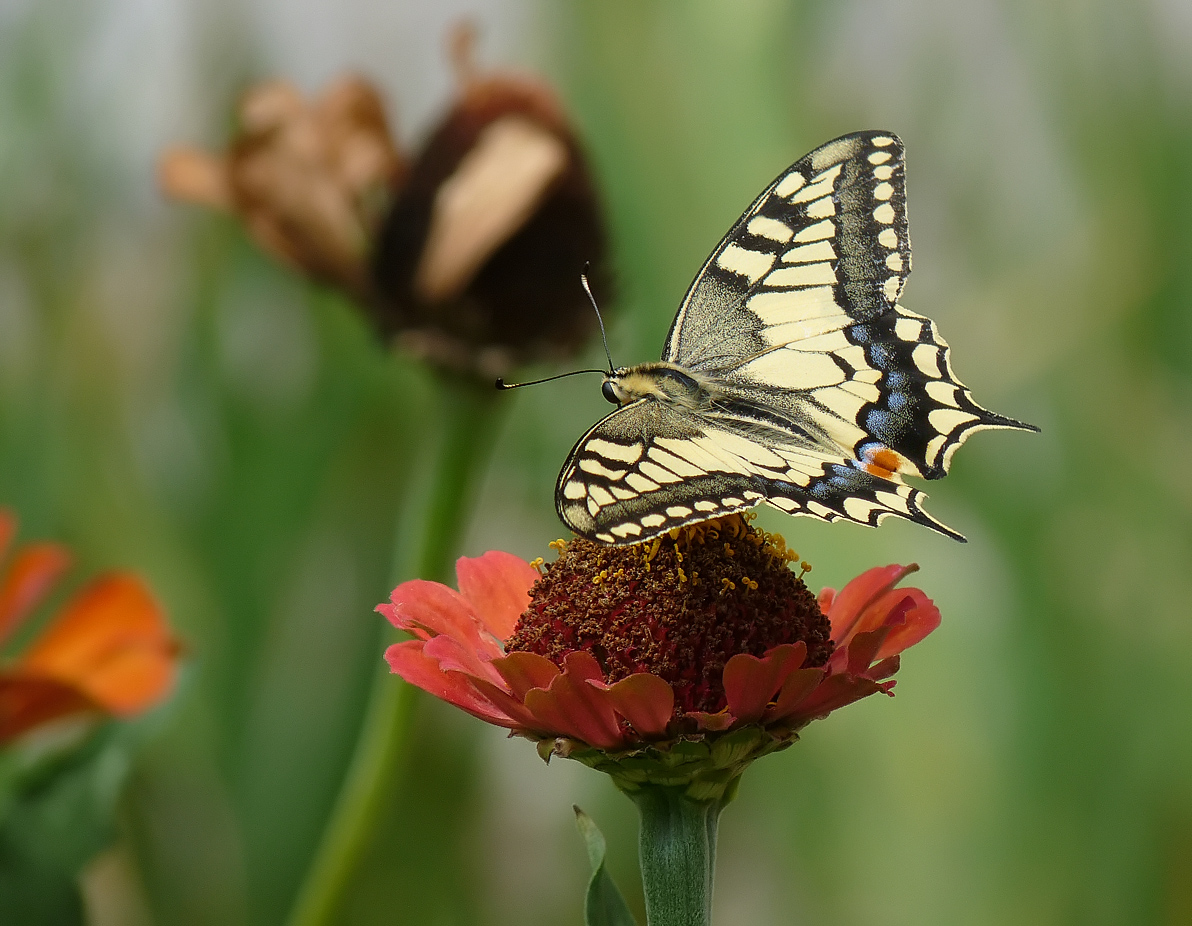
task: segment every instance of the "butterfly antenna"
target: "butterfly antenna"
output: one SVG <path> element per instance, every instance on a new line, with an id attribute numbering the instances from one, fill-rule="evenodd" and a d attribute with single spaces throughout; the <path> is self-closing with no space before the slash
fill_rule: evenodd
<path id="1" fill-rule="evenodd" d="M 605 329 L 600 311 L 591 289 L 588 278 L 588 274 L 590 267 L 590 263 L 586 262 L 583 270 L 580 275 L 581 283 L 585 291 L 596 314 L 602 335 L 602 340 L 608 361 L 610 374 L 614 371 L 614 367 L 608 345 Z"/>
<path id="2" fill-rule="evenodd" d="M 538 380 L 519 383 L 509 384 L 505 383 L 503 378 L 498 378 L 495 384 L 497 389 L 506 390 L 539 384 L 575 375 L 590 373 L 596 373 L 605 374 L 605 371 L 597 369 L 585 369 L 560 374 Z"/>

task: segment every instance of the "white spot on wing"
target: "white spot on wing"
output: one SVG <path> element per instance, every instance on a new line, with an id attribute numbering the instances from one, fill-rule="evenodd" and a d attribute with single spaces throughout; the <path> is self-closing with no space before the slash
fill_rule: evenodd
<path id="1" fill-rule="evenodd" d="M 820 287 L 795 291 L 781 291 L 760 293 L 753 296 L 746 303 L 747 307 L 768 324 L 779 324 L 829 316 L 839 316 L 845 319 L 846 324 L 852 322 L 836 303 L 831 287 Z"/>
<path id="2" fill-rule="evenodd" d="M 953 384 L 943 380 L 934 380 L 926 383 L 925 390 L 929 397 L 945 405 L 953 406 L 957 405 L 956 397 L 957 387 Z"/>
<path id="3" fill-rule="evenodd" d="M 632 472 L 627 475 L 625 482 L 629 485 L 640 492 L 650 492 L 658 490 L 661 486 L 656 482 L 647 478 L 641 474 L 636 472 Z"/>
<path id="4" fill-rule="evenodd" d="M 888 255 L 885 262 L 888 269 L 897 272 L 901 271 L 903 266 L 903 261 L 901 255 L 898 253 L 893 253 Z"/>
<path id="5" fill-rule="evenodd" d="M 836 215 L 836 206 L 834 200 L 829 197 L 824 197 L 812 203 L 806 210 L 806 215 L 810 218 L 814 218 L 819 219 Z"/>
<path id="6" fill-rule="evenodd" d="M 877 136 L 870 140 L 875 147 L 887 147 L 893 144 L 894 140 L 893 138 L 885 136 Z"/>
<path id="7" fill-rule="evenodd" d="M 835 260 L 837 255 L 830 242 L 823 240 L 808 244 L 797 246 L 789 249 L 782 255 L 781 260 L 785 263 L 801 263 L 819 261 L 828 261 Z"/>
<path id="8" fill-rule="evenodd" d="M 783 222 L 763 216 L 756 216 L 748 222 L 746 228 L 749 233 L 758 236 L 784 243 L 789 241 L 793 235 L 792 229 Z"/>
<path id="9" fill-rule="evenodd" d="M 879 233 L 878 239 L 880 244 L 889 249 L 893 249 L 898 247 L 898 237 L 896 232 L 892 229 L 885 229 Z"/>
<path id="10" fill-rule="evenodd" d="M 921 336 L 922 328 L 922 323 L 916 320 L 907 318 L 899 318 L 895 323 L 895 335 L 901 340 L 911 342 L 917 342 Z"/>
<path id="11" fill-rule="evenodd" d="M 874 210 L 873 215 L 876 220 L 884 224 L 889 224 L 893 222 L 895 215 L 893 207 L 888 203 L 883 203 Z"/>
<path id="12" fill-rule="evenodd" d="M 745 277 L 750 283 L 754 283 L 768 271 L 774 262 L 775 258 L 772 254 L 747 249 L 734 244 L 729 244 L 716 259 L 716 265 L 725 270 Z"/>
<path id="13" fill-rule="evenodd" d="M 692 514 L 692 510 L 685 506 L 671 506 L 666 509 L 666 514 L 673 518 L 684 518 L 689 516 Z"/>
<path id="14" fill-rule="evenodd" d="M 565 498 L 575 500 L 584 498 L 587 494 L 586 486 L 581 482 L 573 480 L 565 484 L 563 493 Z"/>
<path id="15" fill-rule="evenodd" d="M 874 152 L 868 156 L 868 161 L 872 164 L 877 165 L 884 164 L 891 159 L 892 155 L 889 152 L 882 151 L 878 152 Z"/>
<path id="16" fill-rule="evenodd" d="M 579 469 L 585 472 L 612 480 L 619 480 L 626 474 L 626 470 L 606 467 L 603 463 L 598 460 L 591 457 L 584 457 L 579 462 Z"/>
<path id="17" fill-rule="evenodd" d="M 622 524 L 616 525 L 611 528 L 611 532 L 619 537 L 638 536 L 642 533 L 642 527 L 635 523 L 627 522 Z"/>
<path id="18" fill-rule="evenodd" d="M 893 166 L 884 164 L 883 165 L 876 167 L 873 171 L 875 178 L 881 181 L 889 180 L 893 172 Z"/>
<path id="19" fill-rule="evenodd" d="M 739 372 L 752 379 L 790 389 L 809 389 L 838 384 L 844 381 L 844 373 L 828 354 L 805 353 L 787 348 L 783 348 L 770 351 L 742 366 Z"/>
<path id="20" fill-rule="evenodd" d="M 964 425 L 977 420 L 975 415 L 948 408 L 949 409 L 935 409 L 929 414 L 928 419 L 932 427 L 945 434 L 950 434 Z"/>
<path id="21" fill-rule="evenodd" d="M 649 451 L 649 460 L 665 467 L 681 477 L 688 478 L 703 475 L 704 470 L 692 464 L 689 460 L 668 452 L 656 446 Z"/>
<path id="22" fill-rule="evenodd" d="M 835 233 L 835 224 L 829 220 L 824 220 L 808 227 L 796 234 L 793 240 L 799 243 L 815 241 L 834 237 Z"/>
<path id="23" fill-rule="evenodd" d="M 874 198 L 881 201 L 889 200 L 892 196 L 893 192 L 893 188 L 891 184 L 887 182 L 881 182 L 874 189 Z"/>
<path id="24" fill-rule="evenodd" d="M 774 195 L 784 198 L 790 196 L 803 186 L 806 182 L 805 178 L 799 171 L 792 171 L 775 186 Z"/>
<path id="25" fill-rule="evenodd" d="M 681 481 L 681 477 L 648 460 L 641 463 L 639 468 L 642 473 L 648 477 L 655 480 L 660 483 L 665 484 L 677 482 Z"/>
<path id="26" fill-rule="evenodd" d="M 593 484 L 589 488 L 589 492 L 593 500 L 601 507 L 612 504 L 615 500 L 611 493 L 601 486 Z"/>
<path id="27" fill-rule="evenodd" d="M 643 447 L 642 443 L 624 444 L 619 444 L 599 438 L 592 438 L 585 444 L 585 449 L 608 459 L 628 463 L 635 463 L 642 455 Z"/>
<path id="28" fill-rule="evenodd" d="M 647 528 L 652 528 L 661 526 L 666 523 L 667 518 L 663 515 L 659 514 L 649 514 L 641 517 L 641 523 Z"/>
<path id="29" fill-rule="evenodd" d="M 939 378 L 943 375 L 938 362 L 938 348 L 931 344 L 921 344 L 914 349 L 912 357 L 919 370 L 926 374 L 935 378 Z"/>
<path id="30" fill-rule="evenodd" d="M 870 517 L 875 507 L 873 504 L 863 499 L 852 497 L 844 498 L 843 505 L 845 513 L 850 517 L 861 522 L 868 523 Z"/>
<path id="31" fill-rule="evenodd" d="M 806 264 L 783 268 L 771 272 L 766 278 L 766 285 L 772 287 L 798 287 L 831 285 L 837 282 L 836 274 L 829 263 L 821 262 L 820 263 Z"/>

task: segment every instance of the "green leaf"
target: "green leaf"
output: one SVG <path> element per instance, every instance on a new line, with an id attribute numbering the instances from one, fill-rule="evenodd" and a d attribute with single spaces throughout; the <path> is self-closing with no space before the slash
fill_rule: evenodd
<path id="1" fill-rule="evenodd" d="M 636 922 L 619 890 L 605 867 L 606 842 L 595 822 L 577 806 L 573 806 L 577 827 L 585 841 L 592 870 L 592 874 L 585 897 L 585 926 L 636 926 Z"/>
<path id="2" fill-rule="evenodd" d="M 115 805 L 127 774 L 134 735 L 129 724 L 108 723 L 96 729 L 62 727 L 0 753 L 0 921 L 41 926 L 74 926 L 85 921 L 77 879 L 80 868 L 113 839 Z"/>

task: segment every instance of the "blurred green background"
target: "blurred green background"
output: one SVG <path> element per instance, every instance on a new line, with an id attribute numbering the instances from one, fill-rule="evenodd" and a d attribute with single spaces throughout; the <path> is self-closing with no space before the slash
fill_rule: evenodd
<path id="1" fill-rule="evenodd" d="M 362 71 L 384 88 L 401 141 L 412 146 L 452 95 L 443 41 L 449 24 L 468 13 L 481 25 L 480 61 L 535 69 L 556 83 L 580 126 L 609 209 L 620 297 L 610 339 L 619 364 L 653 359 L 691 275 L 742 208 L 788 163 L 823 141 L 856 128 L 890 128 L 905 140 L 915 268 L 902 302 L 939 322 L 959 374 L 987 407 L 1041 425 L 1042 434 L 982 433 L 957 455 L 951 478 L 932 485 L 932 512 L 970 538 L 963 546 L 901 522 L 871 530 L 763 515 L 815 567 L 810 585 L 839 585 L 871 564 L 916 561 L 945 618 L 942 628 L 905 658 L 895 701 L 873 698 L 809 728 L 798 746 L 754 766 L 722 824 L 715 916 L 720 924 L 1183 924 L 1192 922 L 1192 276 L 1192 7 L 1186 1 L 848 0 L 812 3 L 505 0 L 416 4 L 359 0 L 0 0 L 0 502 L 21 512 L 25 534 L 72 543 L 86 568 L 129 565 L 146 573 L 191 647 L 189 670 L 142 748 L 119 815 L 120 842 L 84 875 L 95 924 L 283 924 L 341 780 L 387 635 L 372 607 L 385 597 L 402 495 L 432 421 L 425 370 L 380 348 L 348 303 L 274 266 L 231 221 L 162 202 L 153 185 L 153 160 L 167 143 L 223 144 L 237 96 L 252 79 L 284 74 L 312 93 L 343 71 Z M 546 768 L 528 744 L 423 698 L 381 834 L 356 877 L 345 924 L 578 924 L 587 865 L 569 805 L 582 804 L 609 836 L 614 874 L 638 907 L 634 808 L 597 774 L 562 761 Z M 461 552 L 503 548 L 533 558 L 562 532 L 551 505 L 556 470 L 583 425 L 606 410 L 595 383 L 581 378 L 515 394 Z"/>

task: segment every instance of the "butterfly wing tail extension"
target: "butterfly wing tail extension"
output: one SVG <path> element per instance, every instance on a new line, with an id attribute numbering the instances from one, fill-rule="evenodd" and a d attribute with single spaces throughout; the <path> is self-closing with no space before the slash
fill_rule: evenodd
<path id="1" fill-rule="evenodd" d="M 790 485 L 775 485 L 769 489 L 768 503 L 788 514 L 813 517 L 830 522 L 847 521 L 876 528 L 887 517 L 898 517 L 926 527 L 960 542 L 966 542 L 966 538 L 929 514 L 922 505 L 928 496 L 919 490 L 900 482 L 874 476 L 857 466 L 830 464 L 824 468 L 824 474 L 800 492 Z"/>
<path id="2" fill-rule="evenodd" d="M 992 412 L 979 405 L 951 368 L 950 350 L 933 321 L 899 306 L 885 317 L 850 326 L 849 340 L 865 345 L 867 362 L 881 374 L 879 398 L 860 409 L 856 423 L 866 435 L 854 448 L 858 461 L 869 463 L 892 450 L 898 455 L 899 465 L 886 468 L 929 479 L 943 478 L 949 469 L 953 455 L 973 432 L 991 429 L 1038 430 L 1034 426 Z"/>

